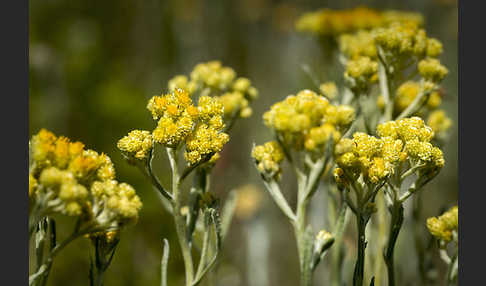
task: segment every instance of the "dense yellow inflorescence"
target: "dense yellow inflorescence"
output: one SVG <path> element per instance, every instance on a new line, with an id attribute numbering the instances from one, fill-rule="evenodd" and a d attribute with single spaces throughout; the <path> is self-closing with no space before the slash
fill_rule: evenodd
<path id="1" fill-rule="evenodd" d="M 224 114 L 224 107 L 222 101 L 214 97 L 204 95 L 199 97 L 197 106 L 194 105 L 188 92 L 180 88 L 175 88 L 174 90 L 164 95 L 151 97 L 148 103 L 147 108 L 151 113 L 154 119 L 159 121 L 153 132 L 136 130 L 132 131 L 118 142 L 119 149 L 133 158 L 141 160 L 146 159 L 152 148 L 152 141 L 173 149 L 184 143 L 186 148 L 185 157 L 189 164 L 196 164 L 204 160 L 210 160 L 213 164 L 219 157 L 217 153 L 222 150 L 224 144 L 228 142 L 229 136 L 222 131 L 225 126 L 223 118 Z"/>
<path id="2" fill-rule="evenodd" d="M 362 56 L 346 62 L 346 69 L 344 75 L 346 81 L 350 87 L 355 93 L 366 92 L 369 88 L 371 84 L 377 82 L 378 78 L 378 63 L 370 58 L 365 56 Z"/>
<path id="3" fill-rule="evenodd" d="M 252 151 L 252 156 L 255 160 L 257 165 L 257 169 L 262 173 L 270 176 L 271 177 L 278 177 L 281 172 L 281 168 L 280 164 L 284 159 L 284 154 L 282 149 L 278 142 L 274 141 L 270 141 L 262 145 L 255 146 Z"/>
<path id="4" fill-rule="evenodd" d="M 39 133 L 33 136 L 30 143 L 30 151 L 32 158 L 29 175 L 29 199 L 46 213 L 59 213 L 70 216 L 80 216 L 85 220 L 94 222 L 101 227 L 118 227 L 137 220 L 142 203 L 132 187 L 127 184 L 115 181 L 115 169 L 109 157 L 104 154 L 99 154 L 95 151 L 84 148 L 84 144 L 77 142 L 72 142 L 66 137 L 58 137 L 43 128 Z M 104 201 L 100 202 L 98 195 L 100 189 L 95 186 L 111 182 L 112 192 L 105 192 Z"/>
<path id="5" fill-rule="evenodd" d="M 412 117 L 395 121 L 391 121 L 378 125 L 377 130 L 377 134 L 382 137 L 390 137 L 394 139 L 401 140 L 404 144 L 404 150 L 407 154 L 408 159 L 414 163 L 423 164 L 428 168 L 433 169 L 439 169 L 443 167 L 445 163 L 442 152 L 438 147 L 434 147 L 430 142 L 434 136 L 434 131 L 430 127 L 425 125 L 424 121 L 418 117 Z"/>
<path id="6" fill-rule="evenodd" d="M 410 22 L 418 25 L 422 24 L 423 20 L 422 16 L 418 13 L 398 11 L 389 10 L 384 12 L 364 7 L 355 7 L 357 8 L 346 10 L 341 10 L 321 9 L 317 11 L 305 13 L 297 19 L 295 24 L 297 31 L 326 36 L 334 36 L 346 33 L 351 33 L 360 30 L 365 30 L 388 25 L 394 22 Z"/>
<path id="7" fill-rule="evenodd" d="M 340 52 L 346 57 L 350 59 L 355 59 L 363 56 L 368 57 L 375 60 L 377 57 L 377 50 L 374 41 L 373 33 L 365 30 L 361 30 L 353 34 L 344 34 L 339 37 L 338 41 Z"/>
<path id="8" fill-rule="evenodd" d="M 396 22 L 385 28 L 378 28 L 373 31 L 374 37 L 374 43 L 385 51 L 390 53 L 394 56 L 414 56 L 418 58 L 431 57 L 438 57 L 442 51 L 442 44 L 437 40 L 433 38 L 428 38 L 424 29 L 419 28 L 418 24 L 411 22 L 406 22 L 404 23 Z"/>
<path id="9" fill-rule="evenodd" d="M 438 217 L 434 217 L 428 218 L 426 224 L 429 231 L 433 236 L 442 241 L 446 243 L 451 241 L 453 238 L 453 232 L 457 233 L 458 229 L 458 207 L 454 206 L 442 215 Z"/>
<path id="10" fill-rule="evenodd" d="M 434 83 L 438 83 L 442 81 L 448 73 L 448 69 L 440 63 L 440 61 L 434 58 L 426 58 L 428 59 L 421 60 L 418 64 L 418 70 L 420 75 L 426 80 L 430 81 Z"/>
<path id="11" fill-rule="evenodd" d="M 149 131 L 143 130 L 134 130 L 130 132 L 129 131 L 128 135 L 119 140 L 117 144 L 118 149 L 127 154 L 127 156 L 132 157 L 136 159 L 142 160 L 148 158 L 153 146 L 153 142 L 152 135 Z"/>
<path id="12" fill-rule="evenodd" d="M 378 125 L 377 133 L 380 137 L 371 136 L 364 133 L 358 132 L 354 134 L 352 139 L 343 138 L 337 145 L 335 149 L 336 160 L 338 167 L 335 171 L 334 175 L 338 183 L 346 183 L 347 180 L 358 177 L 362 175 L 364 180 L 376 184 L 395 172 L 395 168 L 400 162 L 404 162 L 408 160 L 413 164 L 423 164 L 423 168 L 429 170 L 434 170 L 442 168 L 444 164 L 444 160 L 442 152 L 439 148 L 433 146 L 430 142 L 434 135 L 432 129 L 424 124 L 423 120 L 417 117 L 413 117 L 395 121 L 391 121 Z M 343 175 L 349 174 L 347 178 Z"/>
<path id="13" fill-rule="evenodd" d="M 324 97 L 310 90 L 304 90 L 295 95 L 290 95 L 282 101 L 274 104 L 263 116 L 265 124 L 276 131 L 278 135 L 282 137 L 283 143 L 292 148 L 299 150 L 303 148 L 310 151 L 322 152 L 331 138 L 337 143 L 342 133 L 352 122 L 355 116 L 354 109 L 346 105 L 340 105 L 336 106 L 332 104 Z"/>
<path id="14" fill-rule="evenodd" d="M 250 102 L 258 97 L 258 90 L 252 85 L 250 80 L 244 77 L 237 77 L 236 73 L 232 68 L 223 66 L 220 61 L 210 61 L 196 65 L 190 74 L 190 78 L 184 75 L 178 75 L 172 78 L 169 82 L 168 87 L 170 91 L 174 91 L 178 88 L 186 90 L 190 96 L 198 92 L 202 94 L 211 96 L 220 100 L 224 107 L 224 119 L 228 121 L 235 117 L 239 117 L 244 118 L 249 117 L 252 113 L 251 107 L 249 106 Z"/>

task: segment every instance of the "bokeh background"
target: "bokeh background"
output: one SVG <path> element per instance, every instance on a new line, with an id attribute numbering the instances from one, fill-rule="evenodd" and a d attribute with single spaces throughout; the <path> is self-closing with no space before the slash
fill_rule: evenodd
<path id="1" fill-rule="evenodd" d="M 138 224 L 125 230 L 113 262 L 105 277 L 105 285 L 159 285 L 163 237 L 172 241 L 169 268 L 169 285 L 183 285 L 183 265 L 175 239 L 175 230 L 170 216 L 163 210 L 156 194 L 138 170 L 125 163 L 116 148 L 116 141 L 132 129 L 152 129 L 154 123 L 145 107 L 148 99 L 165 91 L 168 79 L 177 74 L 188 74 L 196 63 L 211 60 L 221 60 L 223 64 L 234 68 L 238 75 L 249 77 L 260 92 L 260 97 L 253 106 L 253 117 L 237 122 L 212 177 L 213 191 L 224 200 L 229 190 L 253 183 L 261 192 L 259 209 L 251 219 L 242 214 L 237 216 L 232 223 L 214 279 L 217 285 L 255 285 L 252 281 L 255 275 L 270 285 L 298 285 L 298 268 L 295 242 L 288 222 L 265 192 L 250 159 L 251 144 L 270 139 L 270 134 L 261 121 L 262 114 L 272 103 L 309 86 L 311 82 L 300 67 L 307 63 L 321 80 L 325 82 L 328 66 L 317 38 L 296 33 L 292 22 L 303 12 L 324 7 L 342 9 L 365 5 L 379 9 L 398 9 L 418 11 L 424 15 L 427 34 L 440 39 L 445 46 L 441 60 L 451 72 L 442 84 L 446 92 L 442 105 L 454 122 L 449 143 L 444 148 L 446 165 L 437 179 L 426 188 L 423 196 L 424 216 L 438 215 L 441 209 L 456 204 L 458 195 L 457 159 L 457 108 L 458 100 L 457 35 L 458 21 L 457 4 L 455 0 L 373 1 L 358 1 L 192 0 L 97 1 L 85 0 L 30 0 L 29 5 L 30 16 L 29 83 L 29 131 L 31 136 L 43 128 L 85 143 L 88 148 L 107 153 L 115 163 L 118 179 L 134 185 L 144 204 Z M 54 263 L 49 285 L 87 285 L 91 249 L 88 240 L 80 239 L 63 251 Z M 406 254 L 411 242 L 406 233 L 398 241 L 397 257 L 402 265 L 398 272 L 405 281 L 414 281 L 416 256 Z M 168 165 L 162 158 L 156 165 L 157 174 L 167 183 Z M 320 266 L 315 276 L 322 286 L 329 275 L 327 266 Z M 320 217 L 317 211 L 312 219 L 316 229 L 326 225 L 325 210 Z M 318 195 L 314 208 L 325 209 L 325 197 Z M 292 202 L 294 194 L 290 184 L 284 191 Z M 250 259 L 260 261 L 256 270 Z"/>

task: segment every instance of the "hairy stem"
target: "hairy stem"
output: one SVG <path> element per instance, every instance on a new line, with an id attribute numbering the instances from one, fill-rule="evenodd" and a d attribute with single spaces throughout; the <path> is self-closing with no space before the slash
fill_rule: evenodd
<path id="1" fill-rule="evenodd" d="M 172 193 L 174 201 L 173 202 L 173 212 L 176 229 L 177 234 L 184 262 L 185 270 L 186 282 L 186 286 L 191 286 L 193 281 L 194 273 L 194 268 L 192 259 L 191 248 L 186 235 L 187 230 L 186 225 L 185 217 L 181 214 L 182 202 L 181 193 L 179 189 L 180 183 L 180 179 L 178 171 L 177 158 L 176 150 L 173 148 L 167 148 L 167 152 L 172 170 Z"/>
<path id="2" fill-rule="evenodd" d="M 403 213 L 404 211 L 402 203 L 396 201 L 391 207 L 390 212 L 391 210 L 391 220 L 389 232 L 389 239 L 384 255 L 384 259 L 387 267 L 388 279 L 388 286 L 395 286 L 394 263 L 394 248 L 401 228 L 403 223 L 404 215 Z"/>
<path id="3" fill-rule="evenodd" d="M 360 211 L 356 214 L 358 233 L 357 243 L 358 252 L 353 277 L 353 286 L 363 286 L 364 269 L 365 259 L 366 237 L 365 231 L 366 229 L 367 220 Z"/>

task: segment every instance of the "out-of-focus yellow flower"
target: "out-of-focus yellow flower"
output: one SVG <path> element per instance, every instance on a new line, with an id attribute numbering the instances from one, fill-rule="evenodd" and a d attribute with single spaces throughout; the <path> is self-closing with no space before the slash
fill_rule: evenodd
<path id="1" fill-rule="evenodd" d="M 377 59 L 377 52 L 376 47 L 374 41 L 373 34 L 369 31 L 361 30 L 353 34 L 344 34 L 339 37 L 339 48 L 342 54 L 348 58 L 355 59 L 359 57 L 364 56 L 368 57 L 372 59 Z"/>
<path id="2" fill-rule="evenodd" d="M 421 76 L 426 80 L 436 83 L 438 83 L 442 81 L 448 73 L 448 69 L 440 63 L 440 61 L 436 59 L 432 58 L 426 58 L 428 59 L 421 60 L 418 64 L 418 70 Z"/>
<path id="3" fill-rule="evenodd" d="M 262 145 L 255 146 L 252 151 L 252 156 L 255 160 L 257 164 L 257 168 L 259 171 L 272 177 L 278 177 L 281 171 L 280 163 L 284 160 L 284 154 L 282 149 L 278 142 L 274 141 L 270 141 Z"/>
<path id="4" fill-rule="evenodd" d="M 356 93 L 367 92 L 372 83 L 376 82 L 378 78 L 377 74 L 378 70 L 378 63 L 372 60 L 368 57 L 363 56 L 352 60 L 349 60 L 346 64 L 346 69 L 344 75 L 346 81 L 352 90 Z"/>
<path id="5" fill-rule="evenodd" d="M 375 44 L 382 48 L 384 52 L 389 53 L 392 57 L 405 58 L 412 56 L 418 57 L 419 59 L 423 58 L 427 55 L 436 55 L 440 54 L 438 44 L 439 44 L 438 40 L 427 38 L 425 30 L 419 28 L 419 26 L 416 22 L 410 21 L 405 22 L 395 22 L 384 28 L 378 28 L 373 31 Z"/>
<path id="6" fill-rule="evenodd" d="M 452 124 L 452 120 L 448 117 L 447 116 L 444 110 L 437 110 L 432 112 L 429 116 L 427 120 L 427 125 L 431 127 L 432 129 L 436 134 L 439 133 L 447 131 L 451 126 Z"/>
<path id="7" fill-rule="evenodd" d="M 139 160 L 143 160 L 148 158 L 148 156 L 152 149 L 153 143 L 152 135 L 149 131 L 143 130 L 133 130 L 128 133 L 128 135 L 119 140 L 117 144 L 117 147 L 128 156 Z"/>
<path id="8" fill-rule="evenodd" d="M 426 224 L 429 231 L 433 236 L 442 241 L 446 243 L 451 241 L 453 237 L 453 232 L 457 233 L 458 229 L 458 207 L 454 206 L 442 215 L 438 217 L 434 217 L 428 218 Z"/>
<path id="9" fill-rule="evenodd" d="M 237 189 L 238 197 L 235 212 L 235 214 L 239 219 L 246 220 L 250 218 L 255 215 L 255 214 L 259 209 L 261 205 L 263 197 L 262 192 L 259 188 L 252 184 L 248 184 L 241 187 Z"/>
<path id="10" fill-rule="evenodd" d="M 312 12 L 305 13 L 297 19 L 295 26 L 297 31 L 324 36 L 334 36 L 346 33 L 352 33 L 361 30 L 366 30 L 374 28 L 387 26 L 393 23 L 411 23 L 418 26 L 422 25 L 423 21 L 422 15 L 414 12 L 389 10 L 380 11 L 361 6 L 353 9 L 343 10 L 322 9 Z"/>
<path id="11" fill-rule="evenodd" d="M 313 12 L 304 13 L 300 18 L 298 18 L 295 24 L 297 31 L 326 36 L 334 36 L 344 33 L 348 33 L 364 29 L 368 29 L 382 25 L 382 17 L 380 12 L 364 7 L 357 7 L 357 8 L 346 10 L 337 10 L 323 9 Z"/>
<path id="12" fill-rule="evenodd" d="M 319 88 L 320 92 L 329 99 L 335 99 L 338 95 L 339 94 L 338 89 L 335 83 L 333 82 L 326 82 L 322 84 L 321 84 Z"/>
<path id="13" fill-rule="evenodd" d="M 394 112 L 398 113 L 398 114 L 405 110 L 415 99 L 422 90 L 420 83 L 413 81 L 407 81 L 398 87 L 394 101 Z M 441 104 L 442 100 L 439 92 L 435 91 L 430 94 L 428 99 L 426 105 L 429 109 L 435 109 Z"/>

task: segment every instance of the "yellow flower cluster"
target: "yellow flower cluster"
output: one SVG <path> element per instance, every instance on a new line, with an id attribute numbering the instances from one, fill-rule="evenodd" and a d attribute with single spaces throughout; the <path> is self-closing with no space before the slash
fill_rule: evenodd
<path id="1" fill-rule="evenodd" d="M 264 121 L 267 126 L 273 129 L 282 137 L 283 143 L 298 150 L 304 147 L 310 151 L 323 151 L 328 140 L 332 138 L 337 142 L 341 136 L 341 132 L 345 130 L 352 122 L 355 116 L 354 109 L 346 105 L 340 105 L 336 106 L 329 103 L 327 99 L 310 90 L 304 90 L 295 95 L 290 95 L 282 101 L 274 104 L 263 116 Z"/>
<path id="2" fill-rule="evenodd" d="M 388 25 L 394 22 L 411 22 L 418 25 L 422 24 L 423 20 L 422 16 L 418 13 L 397 11 L 392 10 L 383 12 L 365 7 L 355 7 L 357 8 L 346 10 L 339 10 L 323 9 L 313 12 L 304 13 L 301 17 L 298 18 L 295 24 L 297 31 L 326 36 L 334 36 L 346 33 L 352 33 L 361 30 L 365 30 Z"/>
<path id="3" fill-rule="evenodd" d="M 222 150 L 224 144 L 228 142 L 229 136 L 222 131 L 225 126 L 223 121 L 224 109 L 223 103 L 217 98 L 204 95 L 199 97 L 198 105 L 194 106 L 188 92 L 180 88 L 176 88 L 166 95 L 152 97 L 149 101 L 147 108 L 152 114 L 154 119 L 158 121 L 158 125 L 152 133 L 151 137 L 148 131 L 133 131 L 127 136 L 121 139 L 118 144 L 119 149 L 126 152 L 139 152 L 140 158 L 145 158 L 151 147 L 151 138 L 156 142 L 168 147 L 176 147 L 185 142 L 186 148 L 185 157 L 189 164 L 195 164 L 200 162 L 210 156 L 213 162 L 219 157 L 216 153 Z"/>
<path id="4" fill-rule="evenodd" d="M 44 213 L 59 213 L 71 216 L 80 216 L 87 220 L 96 222 L 101 227 L 117 227 L 137 219 L 142 204 L 132 187 L 125 183 L 118 184 L 115 180 L 115 169 L 109 157 L 104 154 L 98 154 L 95 150 L 84 149 L 84 145 L 80 142 L 72 142 L 66 137 L 58 137 L 43 128 L 39 133 L 33 136 L 30 143 L 30 152 L 32 159 L 29 176 L 29 198 L 42 209 Z M 113 191 L 105 196 L 105 201 L 100 204 L 97 194 L 98 190 L 96 186 L 110 182 L 113 186 Z M 105 218 L 104 213 L 110 213 L 109 218 Z M 128 200 L 131 204 L 125 204 Z"/>
<path id="5" fill-rule="evenodd" d="M 458 207 L 454 206 L 442 215 L 438 217 L 434 217 L 428 218 L 426 223 L 429 231 L 433 236 L 442 241 L 446 243 L 451 241 L 453 238 L 453 232 L 457 233 L 458 229 Z"/>
<path id="6" fill-rule="evenodd" d="M 284 158 L 284 153 L 280 145 L 275 141 L 271 141 L 261 145 L 255 146 L 252 151 L 252 156 L 255 160 L 257 165 L 257 169 L 262 173 L 267 175 L 271 177 L 277 177 L 277 179 L 281 172 L 280 164 Z"/>
<path id="7" fill-rule="evenodd" d="M 119 223 L 127 223 L 134 219 L 138 218 L 138 211 L 142 205 L 140 200 L 131 186 L 125 183 L 119 183 L 115 180 L 106 180 L 104 181 L 97 181 L 92 184 L 91 188 L 91 192 L 93 196 L 93 213 L 97 215 L 96 219 L 100 225 L 108 225 L 115 220 Z"/>
<path id="8" fill-rule="evenodd" d="M 194 123 L 198 116 L 199 112 L 198 108 L 193 105 L 190 97 L 187 91 L 179 88 L 165 95 L 152 97 L 148 102 L 147 109 L 151 112 L 154 119 L 158 120 L 158 124 L 152 135 L 154 141 L 163 145 L 172 147 L 177 145 L 186 138 L 191 131 L 192 131 Z"/>
<path id="9" fill-rule="evenodd" d="M 440 61 L 434 58 L 426 58 L 428 59 L 421 60 L 418 64 L 418 69 L 419 73 L 425 80 L 430 81 L 434 83 L 438 83 L 442 81 L 448 73 L 448 69 L 440 63 Z"/>
<path id="10" fill-rule="evenodd" d="M 427 125 L 431 127 L 435 134 L 439 134 L 448 130 L 452 125 L 452 120 L 446 115 L 444 110 L 438 110 L 431 112 L 427 120 Z"/>
<path id="11" fill-rule="evenodd" d="M 338 144 L 336 148 L 338 169 L 337 167 L 334 174 L 338 182 L 348 181 L 343 178 L 343 173 L 346 172 L 351 175 L 355 180 L 361 173 L 365 181 L 376 184 L 393 173 L 393 168 L 395 163 L 403 159 L 402 147 L 403 143 L 399 140 L 395 140 L 391 138 L 386 138 L 382 139 L 371 136 L 361 132 L 358 132 L 353 134 L 353 139 L 344 138 Z"/>
<path id="12" fill-rule="evenodd" d="M 355 59 L 362 56 L 365 56 L 375 60 L 377 57 L 377 50 L 374 41 L 373 33 L 369 31 L 365 30 L 361 30 L 353 34 L 344 34 L 340 36 L 338 40 L 340 52 L 346 57 L 350 59 Z"/>
<path id="13" fill-rule="evenodd" d="M 370 58 L 363 56 L 352 60 L 347 61 L 346 65 L 346 69 L 344 75 L 346 81 L 352 90 L 354 90 L 356 93 L 365 92 L 369 89 L 371 83 L 375 83 L 378 79 L 378 63 Z"/>
<path id="14" fill-rule="evenodd" d="M 152 135 L 149 131 L 141 130 L 134 130 L 130 132 L 124 137 L 118 141 L 117 146 L 127 157 L 136 159 L 141 160 L 147 159 L 151 151 L 153 146 L 153 142 Z"/>
<path id="15" fill-rule="evenodd" d="M 209 91 L 209 95 L 213 96 L 221 100 L 224 107 L 224 118 L 228 120 L 235 116 L 245 118 L 250 116 L 252 112 L 249 103 L 258 97 L 258 90 L 252 85 L 249 79 L 242 77 L 237 77 L 236 73 L 232 68 L 223 66 L 220 61 L 212 61 L 196 65 L 190 74 L 190 79 L 184 75 L 178 75 L 170 80 L 168 86 L 170 91 L 174 91 L 178 88 L 187 90 L 190 96 L 197 92 L 206 90 Z"/>
<path id="16" fill-rule="evenodd" d="M 368 135 L 364 133 L 358 132 L 353 135 L 353 139 L 343 138 L 337 145 L 335 149 L 336 162 L 339 168 L 336 169 L 334 175 L 338 183 L 346 183 L 345 172 L 353 177 L 348 179 L 355 179 L 361 175 L 367 181 L 375 184 L 379 182 L 395 172 L 394 168 L 401 162 L 409 160 L 413 163 L 420 164 L 424 164 L 423 168 L 427 170 L 441 168 L 444 164 L 444 160 L 442 152 L 439 148 L 435 147 L 429 142 L 434 135 L 432 129 L 424 124 L 423 120 L 417 117 L 413 117 L 395 121 L 391 121 L 378 125 L 377 132 L 380 138 Z"/>
<path id="17" fill-rule="evenodd" d="M 394 111 L 395 115 L 399 114 L 407 108 L 415 99 L 420 93 L 422 88 L 420 83 L 415 81 L 407 81 L 398 87 L 396 94 L 394 98 Z M 442 101 L 441 94 L 437 91 L 433 91 L 429 96 L 425 106 L 430 110 L 434 110 L 441 105 Z M 377 104 L 380 108 L 384 108 L 384 104 L 383 97 L 379 95 Z"/>
<path id="18" fill-rule="evenodd" d="M 391 121 L 378 125 L 377 130 L 377 134 L 382 137 L 390 137 L 396 140 L 402 140 L 404 147 L 404 152 L 406 152 L 408 159 L 414 163 L 425 164 L 426 169 L 433 169 L 442 168 L 445 162 L 444 160 L 442 151 L 438 148 L 433 146 L 430 142 L 435 134 L 431 127 L 425 125 L 424 121 L 418 117 L 412 117 L 395 121 Z"/>
<path id="19" fill-rule="evenodd" d="M 378 28 L 373 31 L 375 44 L 381 47 L 386 52 L 391 53 L 393 57 L 400 56 L 415 56 L 420 59 L 426 57 L 436 57 L 440 55 L 442 51 L 442 44 L 437 39 L 429 38 L 427 36 L 425 30 L 421 29 L 415 22 L 395 22 L 386 27 L 382 28 Z"/>

